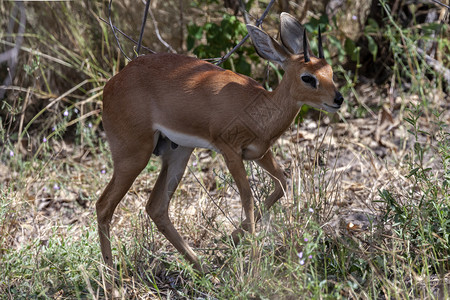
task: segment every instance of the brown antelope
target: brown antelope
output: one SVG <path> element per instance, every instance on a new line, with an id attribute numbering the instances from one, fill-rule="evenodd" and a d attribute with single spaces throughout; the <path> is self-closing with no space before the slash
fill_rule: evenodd
<path id="1" fill-rule="evenodd" d="M 344 100 L 334 84 L 332 68 L 324 58 L 319 29 L 319 57 L 313 56 L 309 49 L 306 33 L 300 23 L 287 13 L 281 13 L 281 44 L 255 26 L 247 25 L 248 31 L 258 53 L 261 57 L 280 65 L 285 72 L 279 86 L 272 92 L 266 90 L 252 78 L 229 71 L 199 59 L 175 54 L 150 54 L 136 58 L 110 80 L 104 88 L 103 109 L 103 124 L 109 143 L 114 164 L 114 172 L 112 178 L 96 204 L 101 249 L 104 261 L 109 267 L 113 268 L 110 238 L 110 223 L 115 209 L 134 181 L 147 164 L 152 153 L 161 156 L 162 168 L 146 205 L 146 211 L 159 229 L 178 251 L 201 272 L 202 266 L 194 251 L 182 238 L 169 219 L 168 210 L 170 200 L 183 176 L 189 158 L 194 148 L 198 147 L 211 149 L 223 155 L 227 166 L 237 185 L 246 219 L 232 235 L 236 243 L 244 230 L 254 234 L 255 224 L 261 217 L 259 211 L 255 212 L 251 191 L 243 160 L 253 160 L 270 174 L 275 184 L 275 189 L 264 202 L 265 209 L 269 209 L 284 193 L 286 181 L 282 170 L 275 161 L 271 146 L 290 125 L 304 103 L 329 112 L 336 112 Z"/>

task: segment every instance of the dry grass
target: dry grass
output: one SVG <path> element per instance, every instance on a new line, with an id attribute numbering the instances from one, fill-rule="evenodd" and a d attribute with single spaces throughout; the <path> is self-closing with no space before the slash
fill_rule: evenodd
<path id="1" fill-rule="evenodd" d="M 383 219 L 386 213 L 386 203 L 380 203 L 380 190 L 388 190 L 399 199 L 407 199 L 406 194 L 416 185 L 409 179 L 406 158 L 411 149 L 411 141 L 406 126 L 399 121 L 397 111 L 382 122 L 379 118 L 347 119 L 345 123 L 330 122 L 333 116 L 325 116 L 318 121 L 306 120 L 299 128 L 293 127 L 273 147 L 290 178 L 286 195 L 260 223 L 257 229 L 258 257 L 251 258 L 247 244 L 234 250 L 228 239 L 230 231 L 242 220 L 239 196 L 226 172 L 222 158 L 204 150 L 197 150 L 192 157 L 184 178 L 172 201 L 170 211 L 171 218 L 184 237 L 213 268 L 219 282 L 202 285 L 197 281 L 209 281 L 210 277 L 193 279 L 189 266 L 154 227 L 144 211 L 144 205 L 156 179 L 159 163 L 156 158 L 151 160 L 146 171 L 140 175 L 117 209 L 113 221 L 113 243 L 121 276 L 122 293 L 128 297 L 181 297 L 206 294 L 210 297 L 229 294 L 227 280 L 233 275 L 242 287 L 254 287 L 255 291 L 244 295 L 296 295 L 292 279 L 284 273 L 287 265 L 298 269 L 297 253 L 310 251 L 311 255 L 325 250 L 324 254 L 331 250 L 309 249 L 300 239 L 307 236 L 315 242 L 314 247 L 323 247 L 322 243 L 338 243 L 362 259 L 392 251 L 398 238 L 392 230 L 392 224 Z M 93 286 L 93 293 L 85 286 L 81 293 L 96 295 L 101 284 L 93 271 L 100 262 L 95 226 L 94 203 L 112 173 L 107 152 L 90 153 L 80 161 L 79 147 L 74 147 L 61 156 L 55 156 L 48 160 L 31 166 L 14 166 L 14 158 L 2 172 L 6 189 L 3 202 L 8 206 L 1 226 L 3 249 L 18 249 L 15 251 L 31 251 L 32 261 L 46 259 L 43 253 L 64 251 L 64 243 L 70 243 L 74 253 L 85 243 L 94 255 L 89 257 L 91 269 L 85 271 L 81 286 L 87 281 Z M 270 181 L 254 164 L 249 163 L 248 168 L 256 200 L 261 201 L 269 193 Z M 268 264 L 279 271 L 285 283 L 282 290 L 269 292 L 265 287 L 276 287 L 274 282 L 261 283 L 266 277 Z M 349 275 L 356 287 L 342 286 L 341 294 L 351 297 L 370 297 L 362 292 L 368 287 L 357 283 L 362 281 Z M 410 289 L 399 281 L 388 279 L 375 272 L 372 276 L 389 285 L 384 288 L 392 291 L 398 288 Z M 426 291 L 440 285 L 440 281 L 431 275 L 422 285 Z M 3 282 L 3 290 L 37 278 L 33 277 Z M 382 144 L 376 141 L 378 127 L 386 130 Z M 441 167 L 431 160 L 434 169 L 440 171 Z M 417 284 L 418 279 L 402 275 L 402 279 L 409 278 Z M 33 272 L 46 272 L 38 266 Z M 73 268 L 80 263 L 74 260 Z"/>
<path id="2" fill-rule="evenodd" d="M 387 88 L 368 84 L 356 84 L 347 78 L 341 82 L 347 85 L 347 105 L 337 115 L 321 115 L 311 110 L 299 126 L 293 125 L 274 146 L 274 150 L 289 179 L 286 195 L 258 224 L 256 237 L 248 237 L 238 248 L 231 245 L 229 234 L 243 218 L 237 191 L 221 157 L 210 151 L 195 150 L 184 178 L 171 203 L 170 216 L 182 235 L 212 268 L 212 274 L 198 276 L 157 230 L 145 213 L 144 207 L 158 174 L 159 160 L 153 158 L 117 208 L 113 221 L 113 250 L 120 276 L 116 281 L 123 298 L 147 299 L 152 298 L 333 298 L 376 299 L 445 298 L 449 291 L 448 150 L 449 99 L 444 87 L 431 80 L 422 82 L 427 90 L 418 96 L 412 90 Z M 0 293 L 5 299 L 40 298 L 103 298 L 103 271 L 96 229 L 95 203 L 112 174 L 112 164 L 101 126 L 101 90 L 105 81 L 125 63 L 111 40 L 106 26 L 95 18 L 104 13 L 105 2 L 82 1 L 65 5 L 47 4 L 28 4 L 30 28 L 19 61 L 23 68 L 2 106 L 8 109 L 1 113 L 0 214 Z M 183 51 L 182 23 L 178 23 L 181 1 L 172 15 L 168 3 L 156 2 L 161 28 L 170 28 L 162 36 Z M 270 178 L 251 162 L 246 165 L 258 206 L 271 190 Z M 125 9 L 130 11 L 120 22 L 128 33 L 140 24 L 139 9 L 125 1 L 116 0 L 117 19 Z M 0 11 L 7 21 L 13 3 L 1 2 Z M 188 16 L 203 13 L 199 8 L 188 8 L 184 16 L 186 25 Z M 150 23 L 145 40 L 154 45 L 153 27 Z M 418 116 L 413 126 L 404 120 L 412 116 Z M 102 42 L 94 45 L 94 37 Z M 439 118 L 432 112 L 441 112 Z"/>

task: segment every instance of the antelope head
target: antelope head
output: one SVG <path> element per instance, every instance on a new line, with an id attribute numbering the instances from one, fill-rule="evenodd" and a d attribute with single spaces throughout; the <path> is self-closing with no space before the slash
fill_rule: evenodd
<path id="1" fill-rule="evenodd" d="M 335 112 L 339 109 L 343 102 L 343 97 L 336 87 L 333 78 L 333 71 L 330 65 L 326 61 L 324 57 L 320 28 L 319 29 L 319 53 L 318 57 L 314 56 L 309 47 L 306 31 L 300 23 L 293 17 L 286 13 L 282 13 L 280 17 L 281 21 L 280 35 L 282 44 L 276 41 L 265 32 L 255 26 L 247 25 L 249 33 L 253 41 L 258 54 L 262 57 L 278 64 L 283 68 L 285 72 L 281 86 L 284 84 L 289 86 L 283 86 L 283 90 L 288 91 L 288 96 L 296 102 L 298 109 L 304 104 L 330 112 Z"/>

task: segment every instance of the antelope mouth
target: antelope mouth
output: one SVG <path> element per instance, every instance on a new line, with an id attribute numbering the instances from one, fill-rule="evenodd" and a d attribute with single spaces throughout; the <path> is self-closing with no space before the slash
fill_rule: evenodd
<path id="1" fill-rule="evenodd" d="M 323 103 L 323 105 L 324 109 L 328 112 L 333 113 L 339 110 L 341 106 L 339 105 L 329 105 L 325 103 Z"/>

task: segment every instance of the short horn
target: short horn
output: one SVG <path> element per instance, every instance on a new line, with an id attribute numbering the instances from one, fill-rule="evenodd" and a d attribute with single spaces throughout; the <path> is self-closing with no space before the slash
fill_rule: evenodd
<path id="1" fill-rule="evenodd" d="M 321 30 L 319 25 L 318 36 L 318 44 L 319 58 L 322 59 L 324 58 L 324 55 L 322 43 Z"/>
<path id="2" fill-rule="evenodd" d="M 308 45 L 307 39 L 306 28 L 304 29 L 303 40 L 303 46 L 304 56 L 304 60 L 305 62 L 309 62 L 310 60 Z"/>

